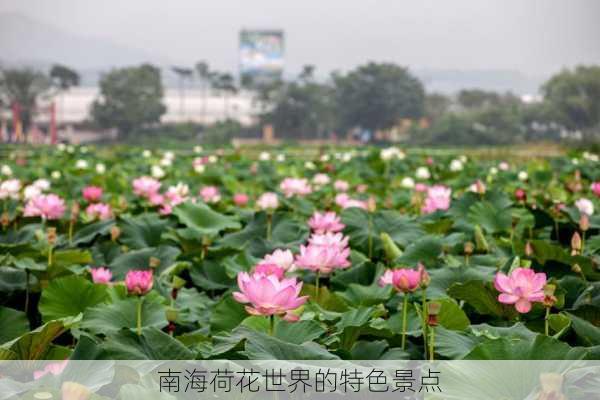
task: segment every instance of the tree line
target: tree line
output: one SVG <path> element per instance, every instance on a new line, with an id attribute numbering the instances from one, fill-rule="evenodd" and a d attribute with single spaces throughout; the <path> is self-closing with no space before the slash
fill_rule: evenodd
<path id="1" fill-rule="evenodd" d="M 273 125 L 277 137 L 284 139 L 338 138 L 353 133 L 363 140 L 389 140 L 389 132 L 400 129 L 403 139 L 414 144 L 485 145 L 516 143 L 537 140 L 574 138 L 597 141 L 600 135 L 600 66 L 579 66 L 570 70 L 564 70 L 551 77 L 540 89 L 543 100 L 529 103 L 510 93 L 500 93 L 475 89 L 465 89 L 452 96 L 439 93 L 426 93 L 423 84 L 407 68 L 393 64 L 369 62 L 345 73 L 334 72 L 326 80 L 316 79 L 314 66 L 306 65 L 294 79 L 266 82 L 246 88 L 255 92 L 258 105 L 257 131 L 266 124 Z M 147 128 L 161 129 L 160 120 L 166 109 L 162 102 L 164 90 L 160 69 L 150 64 L 114 69 L 103 75 L 99 82 L 100 94 L 91 107 L 91 118 L 96 127 L 117 129 L 122 137 L 141 133 Z M 27 127 L 36 109 L 36 103 L 41 97 L 57 95 L 80 82 L 77 72 L 65 66 L 55 65 L 47 74 L 30 69 L 6 69 L 0 71 L 0 107 L 7 108 L 16 101 L 22 109 L 23 126 Z M 211 89 L 221 92 L 226 108 L 228 98 L 240 90 L 231 74 L 212 71 L 206 62 L 198 62 L 194 68 L 176 67 L 171 68 L 178 78 L 183 105 L 186 86 L 193 79 L 197 80 L 205 95 Z M 228 137 L 236 134 L 235 124 L 228 123 Z"/>

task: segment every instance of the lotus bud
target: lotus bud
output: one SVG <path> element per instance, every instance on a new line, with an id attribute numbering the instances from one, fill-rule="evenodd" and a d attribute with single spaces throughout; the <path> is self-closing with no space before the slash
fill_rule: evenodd
<path id="1" fill-rule="evenodd" d="M 429 286 L 431 279 L 423 264 L 419 263 L 417 269 L 420 273 L 421 274 L 420 279 L 420 285 L 421 289 L 425 289 Z"/>
<path id="2" fill-rule="evenodd" d="M 579 222 L 580 231 L 585 232 L 589 229 L 589 217 L 587 214 L 583 213 L 582 213 Z"/>
<path id="3" fill-rule="evenodd" d="M 61 389 L 62 395 L 62 400 L 85 400 L 89 399 L 91 395 L 91 391 L 85 386 L 79 383 L 74 382 L 70 381 L 65 381 L 67 382 L 63 382 Z"/>
<path id="4" fill-rule="evenodd" d="M 556 285 L 552 284 L 546 284 L 543 289 L 544 293 L 544 297 L 543 304 L 546 307 L 551 307 L 556 303 L 557 299 L 554 294 L 556 289 Z"/>
<path id="5" fill-rule="evenodd" d="M 531 257 L 534 253 L 534 249 L 530 241 L 527 241 L 525 245 L 524 251 L 526 256 Z"/>
<path id="6" fill-rule="evenodd" d="M 161 263 L 161 261 L 159 258 L 155 257 L 150 257 L 149 262 L 149 267 L 154 269 L 155 268 L 159 267 Z"/>
<path id="7" fill-rule="evenodd" d="M 371 196 L 367 201 L 367 208 L 369 212 L 375 212 L 376 210 L 376 201 L 375 197 Z"/>
<path id="8" fill-rule="evenodd" d="M 578 232 L 575 232 L 572 237 L 571 239 L 571 243 L 572 255 L 576 255 L 580 253 L 582 248 L 582 241 L 581 237 Z"/>
<path id="9" fill-rule="evenodd" d="M 71 209 L 70 214 L 71 212 L 70 218 L 72 222 L 78 221 L 77 220 L 80 212 L 80 208 L 79 203 L 75 202 L 74 202 L 71 207 Z"/>
<path id="10" fill-rule="evenodd" d="M 54 246 L 56 244 L 57 238 L 56 228 L 54 227 L 48 227 L 47 230 L 47 235 L 46 235 L 48 243 L 50 246 Z"/>
<path id="11" fill-rule="evenodd" d="M 469 241 L 464 244 L 464 251 L 465 255 L 470 256 L 474 251 L 474 244 L 471 242 Z"/>
<path id="12" fill-rule="evenodd" d="M 0 223 L 4 229 L 5 228 L 11 223 L 10 217 L 7 211 L 3 212 L 1 217 L 0 219 Z"/>
<path id="13" fill-rule="evenodd" d="M 484 252 L 488 252 L 489 250 L 489 246 L 485 237 L 483 231 L 479 225 L 475 225 L 475 227 L 474 231 L 475 235 L 476 249 L 479 251 Z"/>
<path id="14" fill-rule="evenodd" d="M 396 259 L 402 255 L 402 250 L 399 249 L 392 239 L 387 233 L 383 232 L 380 236 L 383 246 L 384 250 L 387 260 L 392 261 Z"/>
<path id="15" fill-rule="evenodd" d="M 428 314 L 427 312 L 428 317 L 428 321 L 427 321 L 429 326 L 437 326 L 438 324 L 438 315 L 441 309 L 441 304 L 437 302 L 429 302 L 428 304 L 427 302 Z"/>
<path id="16" fill-rule="evenodd" d="M 525 190 L 521 188 L 517 188 L 514 193 L 515 198 L 520 202 L 526 202 L 527 198 L 527 194 Z"/>
<path id="17" fill-rule="evenodd" d="M 574 264 L 571 268 L 572 271 L 577 274 L 581 274 L 582 273 L 582 269 L 581 268 L 578 264 Z"/>
<path id="18" fill-rule="evenodd" d="M 121 231 L 119 227 L 115 225 L 111 227 L 110 233 L 111 237 L 111 241 L 115 241 L 120 237 Z"/>

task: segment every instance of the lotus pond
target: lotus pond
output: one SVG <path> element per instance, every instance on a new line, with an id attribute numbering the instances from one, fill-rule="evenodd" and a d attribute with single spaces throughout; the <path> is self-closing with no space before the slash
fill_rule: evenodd
<path id="1" fill-rule="evenodd" d="M 122 147 L 99 148 L 61 145 L 55 148 L 7 148 L 2 151 L 0 188 L 0 359 L 334 359 L 363 360 L 396 359 L 600 359 L 600 216 L 600 163 L 597 155 L 586 153 L 546 158 L 510 159 L 469 156 L 456 152 L 430 153 L 397 148 L 323 149 L 303 153 L 297 148 L 205 150 L 201 148 L 167 151 Z"/>

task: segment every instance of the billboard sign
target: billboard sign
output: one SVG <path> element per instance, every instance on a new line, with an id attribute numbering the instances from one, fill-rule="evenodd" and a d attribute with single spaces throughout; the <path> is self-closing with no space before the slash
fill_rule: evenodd
<path id="1" fill-rule="evenodd" d="M 281 78 L 284 64 L 284 35 L 282 30 L 242 30 L 240 33 L 240 41 L 239 45 L 240 57 L 240 69 L 241 79 L 243 83 L 266 82 Z"/>

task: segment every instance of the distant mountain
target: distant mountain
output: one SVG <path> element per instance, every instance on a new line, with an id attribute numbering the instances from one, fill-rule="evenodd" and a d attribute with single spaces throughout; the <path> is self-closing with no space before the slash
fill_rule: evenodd
<path id="1" fill-rule="evenodd" d="M 168 63 L 163 57 L 116 43 L 107 38 L 92 37 L 69 32 L 43 22 L 18 14 L 0 14 L 0 65 L 21 65 L 25 64 L 43 68 L 55 63 L 60 63 L 81 70 L 105 70 L 110 67 L 135 64 L 143 62 Z"/>

